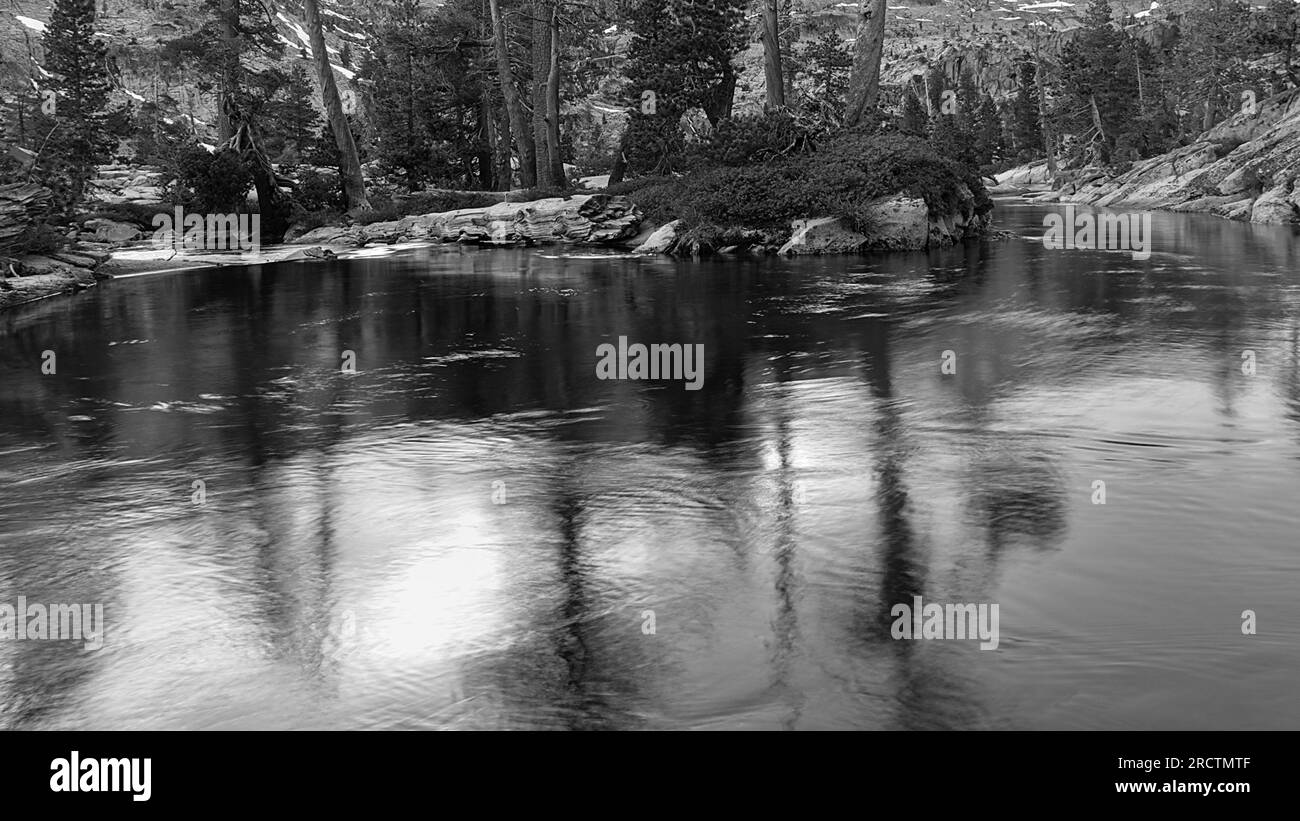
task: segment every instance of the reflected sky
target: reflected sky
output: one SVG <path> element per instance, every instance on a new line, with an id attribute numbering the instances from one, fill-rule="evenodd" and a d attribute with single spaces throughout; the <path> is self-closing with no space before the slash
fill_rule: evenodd
<path id="1" fill-rule="evenodd" d="M 87 653 L 76 642 L 0 640 L 0 728 L 634 728 L 1300 728 L 1293 692 L 1300 663 L 1300 510 L 1300 244 L 1292 231 L 1186 215 L 1154 214 L 1155 253 L 1145 262 L 1115 252 L 1047 251 L 1040 242 L 1043 209 L 1000 203 L 999 223 L 1019 238 L 935 252 L 853 258 L 678 260 L 442 247 L 337 262 L 210 270 L 118 280 L 81 296 L 0 313 L 0 601 L 102 602 L 109 628 L 103 649 Z M 897 641 L 890 636 L 891 607 L 920 594 L 926 601 L 999 603 L 1000 647 L 981 652 L 976 641 Z M 704 386 L 596 379 L 597 346 L 618 340 L 705 345 Z M 1258 612 L 1259 635 L 1240 634 L 1244 609 Z M 57 353 L 57 374 L 40 373 L 44 350 Z M 1242 374 L 1242 350 L 1255 351 L 1257 374 Z M 956 374 L 940 373 L 942 352 L 955 352 Z M 1094 481 L 1106 482 L 1106 505 L 1092 504 Z M 354 352 L 357 374 L 342 373 L 344 351 Z M 204 482 L 206 503 L 193 504 L 194 480 Z"/>

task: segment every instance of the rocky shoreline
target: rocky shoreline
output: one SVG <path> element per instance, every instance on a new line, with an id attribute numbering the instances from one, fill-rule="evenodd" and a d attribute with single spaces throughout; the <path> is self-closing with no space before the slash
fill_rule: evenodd
<path id="1" fill-rule="evenodd" d="M 1138 161 L 1122 174 L 1112 176 L 1093 166 L 1060 172 L 1053 178 L 1042 161 L 1000 173 L 992 193 L 1017 194 L 1034 203 L 1077 203 L 1106 207 L 1200 213 L 1259 224 L 1300 225 L 1300 90 L 1291 90 L 1260 102 L 1254 112 L 1241 112 L 1200 135 L 1196 141 L 1162 155 Z"/>
<path id="2" fill-rule="evenodd" d="M 635 204 L 625 196 L 591 193 L 409 216 L 386 222 L 321 227 L 292 236 L 286 244 L 268 247 L 255 254 L 184 252 L 153 248 L 142 229 L 130 223 L 90 218 L 79 227 L 70 251 L 16 257 L 0 277 L 0 310 L 59 294 L 78 293 L 106 278 L 149 271 L 328 259 L 363 248 L 411 243 L 464 243 L 495 247 L 530 246 L 558 244 L 605 248 L 639 254 L 699 255 L 712 253 L 805 254 L 852 254 L 875 251 L 922 250 L 946 246 L 988 233 L 990 213 L 977 213 L 975 196 L 963 185 L 950 213 L 932 214 L 925 201 L 902 192 L 875 200 L 869 208 L 867 233 L 860 233 L 835 216 L 795 220 L 787 232 L 736 227 L 710 238 L 682 228 L 679 220 L 661 226 L 649 224 Z"/>
<path id="3" fill-rule="evenodd" d="M 902 192 L 873 201 L 868 210 L 868 233 L 859 233 L 834 216 L 795 220 L 787 231 L 762 230 L 740 226 L 726 228 L 712 244 L 673 221 L 661 226 L 648 223 L 634 203 L 624 196 L 595 193 L 426 214 L 366 225 L 320 227 L 302 234 L 291 241 L 335 249 L 352 249 L 370 245 L 428 241 L 469 243 L 494 246 L 522 246 L 560 244 L 614 248 L 641 254 L 697 255 L 710 253 L 849 254 L 873 251 L 924 250 L 949 245 L 982 235 L 988 228 L 991 215 L 977 213 L 976 198 L 966 186 L 961 186 L 951 213 L 933 215 L 924 200 Z"/>

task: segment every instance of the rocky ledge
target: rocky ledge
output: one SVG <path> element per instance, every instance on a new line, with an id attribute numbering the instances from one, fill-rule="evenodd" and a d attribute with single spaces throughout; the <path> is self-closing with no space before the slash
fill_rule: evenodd
<path id="1" fill-rule="evenodd" d="M 589 245 L 614 245 L 635 238 L 642 220 L 641 214 L 627 197 L 593 194 L 519 202 L 502 202 L 490 206 L 404 217 L 398 220 L 360 225 L 319 227 L 289 240 L 295 243 L 349 248 L 374 243 L 386 244 L 427 240 L 475 243 L 489 245 L 546 244 L 561 242 Z"/>
<path id="2" fill-rule="evenodd" d="M 637 206 L 624 196 L 592 194 L 495 205 L 405 217 L 398 220 L 362 225 L 320 227 L 293 238 L 292 242 L 338 248 L 356 248 L 371 244 L 429 241 L 456 242 L 501 246 L 563 243 L 631 249 L 634 253 L 687 255 L 736 252 L 798 254 L 840 254 L 884 250 L 923 250 L 952 244 L 982 234 L 988 229 L 989 213 L 977 213 L 976 198 L 965 185 L 957 191 L 956 204 L 948 213 L 932 213 L 923 200 L 902 192 L 875 200 L 868 208 L 865 234 L 857 231 L 835 216 L 794 220 L 787 232 L 736 227 L 704 237 L 700 231 L 683 230 L 679 220 L 658 227 L 647 224 Z"/>
<path id="3" fill-rule="evenodd" d="M 1053 190 L 1022 195 L 1035 202 L 1075 202 L 1115 208 L 1138 208 L 1203 213 L 1261 224 L 1300 224 L 1300 90 L 1291 90 L 1260 102 L 1254 113 L 1240 112 L 1201 135 L 1194 143 L 1136 163 L 1117 177 L 1093 167 L 1060 172 L 1052 183 Z M 998 192 L 1034 189 L 1049 181 L 1042 163 L 1010 170 L 998 176 Z"/>
<path id="4" fill-rule="evenodd" d="M 47 255 L 28 255 L 4 261 L 4 269 L 0 274 L 0 310 L 58 294 L 79 292 L 93 286 L 103 277 L 95 272 L 95 268 L 108 257 L 100 254 L 87 255 L 82 253 L 51 253 Z"/>

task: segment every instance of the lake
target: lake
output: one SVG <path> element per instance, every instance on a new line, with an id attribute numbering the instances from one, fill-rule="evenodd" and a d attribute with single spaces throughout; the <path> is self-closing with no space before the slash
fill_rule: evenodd
<path id="1" fill-rule="evenodd" d="M 0 639 L 0 727 L 14 729 L 540 728 L 873 729 L 1300 729 L 1300 236 L 1290 229 L 1155 213 L 1153 255 L 1043 247 L 1043 208 L 999 201 L 996 223 L 1017 236 L 943 251 L 832 258 L 723 257 L 696 261 L 441 245 L 336 261 L 142 275 L 0 314 L 0 602 L 102 604 L 102 648 L 76 640 Z M 895 604 L 996 603 L 1000 640 L 895 639 Z M 625 342 L 703 345 L 700 381 L 597 378 L 598 348 Z"/>

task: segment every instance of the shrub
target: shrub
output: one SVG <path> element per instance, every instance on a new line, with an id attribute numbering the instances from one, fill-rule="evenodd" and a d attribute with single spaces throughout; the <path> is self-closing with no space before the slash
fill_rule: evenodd
<path id="1" fill-rule="evenodd" d="M 932 211 L 945 211 L 957 205 L 959 184 L 965 183 L 976 198 L 976 210 L 981 214 L 993 206 L 975 170 L 938 154 L 923 140 L 901 134 L 852 132 L 835 139 L 815 152 L 789 157 L 760 166 L 714 167 L 680 178 L 654 178 L 640 186 L 624 184 L 607 189 L 607 193 L 625 193 L 656 223 L 682 218 L 685 228 L 711 223 L 761 229 L 787 230 L 791 219 L 816 216 L 840 216 L 858 230 L 869 230 L 866 206 L 876 198 L 900 192 L 923 198 Z"/>
<path id="2" fill-rule="evenodd" d="M 184 151 L 179 158 L 176 183 L 172 193 L 183 206 L 199 211 L 222 213 L 241 209 L 253 184 L 252 176 L 236 152 L 227 149 L 211 153 L 196 144 Z"/>
<path id="3" fill-rule="evenodd" d="M 296 202 L 309 212 L 329 211 L 342 212 L 347 208 L 340 175 L 336 172 L 324 171 L 309 168 L 300 172 L 294 198 Z"/>
<path id="4" fill-rule="evenodd" d="M 777 112 L 759 116 L 733 117 L 722 120 L 708 138 L 692 146 L 690 153 L 697 165 L 738 167 L 764 163 L 810 149 L 812 144 L 810 136 L 787 112 Z"/>

